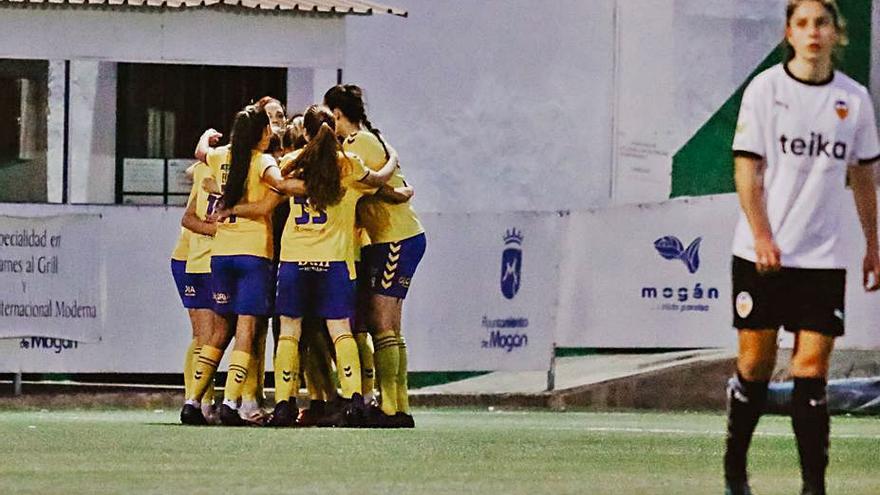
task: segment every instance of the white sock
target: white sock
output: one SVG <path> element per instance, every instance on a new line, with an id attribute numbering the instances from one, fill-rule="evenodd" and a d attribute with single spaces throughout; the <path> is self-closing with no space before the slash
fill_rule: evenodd
<path id="1" fill-rule="evenodd" d="M 191 405 L 197 408 L 200 408 L 201 406 L 199 401 L 191 399 L 189 399 L 185 401 L 185 405 Z"/>
<path id="2" fill-rule="evenodd" d="M 224 399 L 223 404 L 229 407 L 234 410 L 237 410 L 238 408 L 237 402 L 229 399 Z"/>

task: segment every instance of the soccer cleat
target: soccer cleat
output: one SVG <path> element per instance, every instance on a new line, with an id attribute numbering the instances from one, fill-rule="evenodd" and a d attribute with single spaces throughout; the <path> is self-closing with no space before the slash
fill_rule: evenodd
<path id="1" fill-rule="evenodd" d="M 824 486 L 810 483 L 808 482 L 804 482 L 801 493 L 801 495 L 826 495 L 826 491 Z"/>
<path id="2" fill-rule="evenodd" d="M 308 408 L 301 410 L 296 420 L 297 426 L 308 427 L 320 426 L 321 422 L 326 415 L 326 403 L 321 400 L 311 400 Z"/>
<path id="3" fill-rule="evenodd" d="M 361 427 L 365 427 L 365 407 L 362 395 L 359 393 L 353 393 L 351 399 L 347 399 L 342 412 L 342 422 L 341 426 L 353 428 Z"/>
<path id="4" fill-rule="evenodd" d="M 753 495 L 751 490 L 747 481 L 735 481 L 727 480 L 725 484 L 725 495 Z"/>
<path id="5" fill-rule="evenodd" d="M 221 404 L 219 408 L 218 414 L 221 424 L 225 426 L 244 426 L 248 424 L 245 420 L 240 417 L 238 411 L 225 404 Z"/>
<path id="6" fill-rule="evenodd" d="M 257 401 L 243 401 L 241 405 L 238 409 L 239 416 L 247 423 L 252 425 L 261 426 L 265 425 L 268 418 L 267 414 L 259 405 Z"/>
<path id="7" fill-rule="evenodd" d="M 208 423 L 201 410 L 201 409 L 191 404 L 185 404 L 180 414 L 180 420 L 182 424 L 187 425 L 202 426 L 208 424 Z"/>
<path id="8" fill-rule="evenodd" d="M 208 425 L 219 425 L 219 419 L 217 414 L 216 407 L 213 403 L 206 403 L 201 403 L 201 412 L 205 419 Z"/>
<path id="9" fill-rule="evenodd" d="M 289 427 L 294 425 L 294 416 L 290 401 L 282 401 L 277 403 L 270 418 L 266 423 L 266 426 L 275 427 Z"/>
<path id="10" fill-rule="evenodd" d="M 402 412 L 398 412 L 394 417 L 398 428 L 414 428 L 415 424 L 413 416 Z"/>

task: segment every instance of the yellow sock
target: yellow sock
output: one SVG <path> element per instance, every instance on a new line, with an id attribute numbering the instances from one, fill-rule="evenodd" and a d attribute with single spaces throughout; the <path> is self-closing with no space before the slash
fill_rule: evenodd
<path id="1" fill-rule="evenodd" d="M 361 379 L 361 373 L 358 348 L 354 338 L 351 333 L 345 333 L 337 337 L 334 341 L 334 345 L 336 352 L 337 371 L 343 398 L 351 398 L 354 393 L 361 393 L 362 388 Z"/>
<path id="2" fill-rule="evenodd" d="M 243 389 L 248 375 L 248 367 L 252 355 L 248 352 L 238 350 L 234 350 L 231 356 L 224 393 L 224 401 L 236 402 L 241 398 Z"/>
<path id="3" fill-rule="evenodd" d="M 289 401 L 298 388 L 299 362 L 299 342 L 295 337 L 287 335 L 280 336 L 276 352 L 274 365 L 275 387 L 275 400 L 276 404 L 282 401 Z"/>
<path id="4" fill-rule="evenodd" d="M 378 382 L 381 398 L 381 410 L 388 415 L 394 415 L 398 410 L 398 376 L 400 364 L 398 341 L 396 334 L 392 331 L 382 331 L 375 336 L 375 358 L 378 374 Z"/>
<path id="5" fill-rule="evenodd" d="M 203 345 L 199 354 L 193 375 L 193 387 L 189 399 L 197 401 L 201 401 L 207 390 L 213 382 L 214 374 L 223 355 L 223 350 L 209 345 Z"/>
<path id="6" fill-rule="evenodd" d="M 358 348 L 361 367 L 362 395 L 366 398 L 372 398 L 375 386 L 375 374 L 374 353 L 371 336 L 367 333 L 363 332 L 354 334 Z"/>
<path id="7" fill-rule="evenodd" d="M 397 401 L 398 411 L 406 414 L 410 414 L 410 409 L 408 397 L 408 369 L 407 350 L 405 340 L 403 336 L 399 336 L 398 349 L 399 347 L 399 371 L 397 377 Z"/>
<path id="8" fill-rule="evenodd" d="M 242 401 L 246 401 L 255 402 L 262 398 L 261 376 L 265 376 L 265 347 L 266 337 L 264 333 L 259 333 L 255 336 L 253 354 L 248 366 L 248 374 L 242 392 Z"/>
<path id="9" fill-rule="evenodd" d="M 192 391 L 194 368 L 193 364 L 194 362 L 194 356 L 197 358 L 200 349 L 195 338 L 193 338 L 186 352 L 183 371 L 185 391 L 184 397 L 187 399 L 191 396 Z"/>

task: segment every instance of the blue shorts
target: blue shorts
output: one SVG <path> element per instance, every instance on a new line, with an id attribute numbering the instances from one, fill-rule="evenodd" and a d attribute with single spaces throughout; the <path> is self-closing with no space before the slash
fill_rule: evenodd
<path id="1" fill-rule="evenodd" d="M 211 262 L 214 309 L 218 314 L 225 315 L 234 314 L 238 315 L 267 316 L 272 313 L 272 300 L 274 280 L 272 265 L 270 259 L 249 255 L 236 255 L 234 256 L 213 256 Z"/>
<path id="2" fill-rule="evenodd" d="M 326 319 L 342 319 L 354 317 L 355 303 L 355 283 L 350 277 L 346 262 L 282 262 L 279 266 L 276 299 L 276 311 L 278 315 L 295 318 L 310 316 Z"/>
<path id="3" fill-rule="evenodd" d="M 400 299 L 405 299 L 413 276 L 426 250 L 426 235 L 422 233 L 415 236 L 396 242 L 376 244 L 366 246 L 361 250 L 361 255 L 367 277 L 363 282 L 367 284 L 371 293 L 394 297 Z"/>
<path id="4" fill-rule="evenodd" d="M 177 260 L 171 259 L 171 271 L 183 306 L 188 309 L 213 309 L 212 286 L 212 278 L 210 273 L 185 273 L 186 261 Z"/>

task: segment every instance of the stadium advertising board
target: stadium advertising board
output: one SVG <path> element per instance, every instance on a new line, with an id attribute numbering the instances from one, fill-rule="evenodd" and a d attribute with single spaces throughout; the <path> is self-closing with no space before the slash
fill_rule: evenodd
<path id="1" fill-rule="evenodd" d="M 422 216 L 429 237 L 426 255 L 413 280 L 413 287 L 404 305 L 404 327 L 412 371 L 475 370 L 547 370 L 549 366 L 554 338 L 557 286 L 560 254 L 559 247 L 565 218 L 556 213 L 440 214 Z"/>
<path id="2" fill-rule="evenodd" d="M 95 247 L 96 237 L 100 236 L 100 215 L 75 214 L 46 217 L 22 217 L 0 216 L 0 338 L 19 337 L 34 337 L 33 345 L 40 345 L 46 339 L 56 342 L 96 341 L 101 333 L 105 316 L 103 287 L 101 281 L 102 254 Z"/>
<path id="3" fill-rule="evenodd" d="M 561 270 L 557 343 L 561 347 L 655 348 L 736 347 L 736 334 L 732 329 L 730 266 L 733 233 L 740 209 L 736 194 L 727 194 L 697 198 L 684 198 L 653 204 L 624 206 L 601 210 L 571 213 Z M 864 253 L 864 239 L 852 201 L 847 201 L 841 216 L 841 241 L 847 254 L 846 335 L 837 342 L 836 347 L 856 349 L 880 348 L 880 310 L 880 296 L 876 293 L 865 293 L 861 286 L 861 266 Z M 782 346 L 791 346 L 791 334 L 781 333 Z"/>

